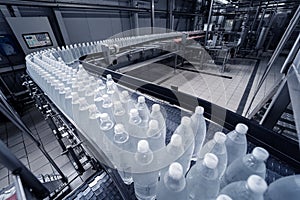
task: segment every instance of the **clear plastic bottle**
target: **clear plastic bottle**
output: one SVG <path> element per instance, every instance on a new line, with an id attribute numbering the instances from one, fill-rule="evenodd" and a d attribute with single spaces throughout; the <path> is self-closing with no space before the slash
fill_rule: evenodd
<path id="1" fill-rule="evenodd" d="M 135 108 L 135 103 L 134 101 L 130 96 L 128 92 L 129 91 L 124 90 L 124 92 L 123 90 L 120 96 L 120 100 L 122 103 L 127 113 L 129 114 L 130 110 Z"/>
<path id="2" fill-rule="evenodd" d="M 175 161 L 176 162 L 180 163 L 184 170 L 186 168 L 190 165 L 190 161 L 188 161 L 189 160 L 183 158 L 184 151 L 184 147 L 182 142 L 182 138 L 181 136 L 177 134 L 173 134 L 169 143 L 166 148 L 168 158 L 169 156 L 170 158 L 170 159 Z M 165 174 L 165 173 L 168 169 L 168 165 L 167 167 L 162 170 L 161 169 L 161 174 Z M 185 163 L 186 160 L 187 162 Z"/>
<path id="3" fill-rule="evenodd" d="M 71 88 L 67 87 L 66 89 L 65 87 L 65 94 L 64 98 L 65 110 L 64 110 L 66 114 L 68 117 L 72 117 L 72 93 Z"/>
<path id="4" fill-rule="evenodd" d="M 150 114 L 150 119 L 155 120 L 157 120 L 158 124 L 158 128 L 159 128 L 162 135 L 162 139 L 165 143 L 166 137 L 166 124 L 165 119 L 162 113 L 161 114 L 161 109 L 159 104 L 153 104 L 152 106 L 152 110 Z"/>
<path id="5" fill-rule="evenodd" d="M 228 163 L 227 161 L 227 166 L 229 166 L 234 160 L 244 156 L 245 154 L 246 156 L 247 147 L 247 143 L 246 134 L 248 130 L 248 127 L 244 124 L 240 123 L 236 125 L 235 130 L 232 131 L 227 134 L 227 139 L 225 143 L 226 144 Z"/>
<path id="6" fill-rule="evenodd" d="M 114 128 L 113 130 L 114 125 L 113 121 L 110 118 L 108 114 L 109 113 L 102 113 L 100 116 L 100 128 L 103 133 L 104 133 L 103 137 L 104 149 L 103 149 L 105 153 L 112 163 L 114 158 L 113 156 L 112 147 L 114 139 Z"/>
<path id="7" fill-rule="evenodd" d="M 76 92 L 72 92 L 72 113 L 73 117 L 72 118 L 75 123 L 77 123 L 79 118 L 79 98 L 80 100 L 78 93 Z"/>
<path id="8" fill-rule="evenodd" d="M 204 108 L 200 106 L 196 106 L 194 114 L 191 117 L 191 126 L 194 134 L 195 142 L 195 147 L 193 153 L 193 157 L 192 155 L 193 160 L 197 160 L 197 156 L 201 149 L 203 145 L 204 141 L 206 137 L 206 124 L 205 119 L 203 115 L 204 111 Z"/>
<path id="9" fill-rule="evenodd" d="M 163 136 L 161 130 L 160 130 L 158 125 L 158 121 L 154 120 L 150 120 L 149 123 L 148 129 L 146 134 L 147 136 L 147 140 L 149 143 L 153 151 L 156 151 L 162 149 L 164 146 L 165 148 L 165 143 L 163 139 Z"/>
<path id="10" fill-rule="evenodd" d="M 114 128 L 114 142 L 120 149 L 120 151 L 118 153 L 118 172 L 120 175 L 122 179 L 125 184 L 130 185 L 133 181 L 131 169 L 131 163 L 128 162 L 128 160 L 125 155 L 128 150 L 129 147 L 130 149 L 130 144 L 129 135 L 126 131 L 123 125 L 124 124 L 116 124 Z"/>
<path id="11" fill-rule="evenodd" d="M 299 200 L 300 196 L 300 175 L 290 175 L 292 176 L 283 177 L 271 183 L 268 188 L 264 196 L 264 199 L 267 200 L 280 200 L 284 199 L 293 200 Z"/>
<path id="12" fill-rule="evenodd" d="M 193 130 L 192 132 L 191 123 L 191 119 L 188 117 L 182 117 L 181 122 L 181 123 L 176 129 L 174 133 L 179 135 L 182 137 L 182 141 L 184 148 L 184 152 L 183 156 L 182 156 L 184 160 L 183 163 L 188 163 L 188 166 L 184 166 L 184 164 L 182 164 L 184 171 L 184 175 L 189 169 L 191 160 L 195 144 Z"/>
<path id="13" fill-rule="evenodd" d="M 212 153 L 218 157 L 218 162 L 219 160 L 217 167 L 219 180 L 224 174 L 227 166 L 227 153 L 225 143 L 226 139 L 226 135 L 224 133 L 220 132 L 216 132 L 212 140 L 209 141 L 204 145 L 199 154 L 198 159 L 202 160 L 203 159 L 205 154 L 210 153 Z"/>
<path id="14" fill-rule="evenodd" d="M 234 200 L 264 200 L 263 194 L 267 189 L 267 185 L 264 179 L 259 176 L 255 175 L 250 175 L 247 180 L 239 181 L 231 183 L 221 190 L 220 194 L 224 194 L 229 196 Z"/>
<path id="15" fill-rule="evenodd" d="M 125 109 L 123 107 L 122 103 L 119 101 L 115 101 L 113 106 L 114 106 L 113 110 L 114 118 L 116 123 L 120 123 L 126 125 L 126 129 L 128 127 L 127 124 L 129 119 L 128 114 L 127 114 Z"/>
<path id="16" fill-rule="evenodd" d="M 266 166 L 264 162 L 268 159 L 269 154 L 266 150 L 260 147 L 255 147 L 257 148 L 254 148 L 251 154 L 248 154 L 233 161 L 228 167 L 223 177 L 221 187 L 223 187 L 233 182 L 245 180 L 251 175 L 255 174 L 263 178 L 265 178 L 266 174 Z"/>
<path id="17" fill-rule="evenodd" d="M 148 127 L 149 120 L 150 116 L 150 112 L 145 102 L 145 97 L 141 96 L 138 97 L 138 103 L 137 101 L 136 107 L 142 120 L 141 125 L 143 127 Z"/>
<path id="18" fill-rule="evenodd" d="M 85 134 L 88 130 L 89 116 L 89 105 L 86 100 L 85 98 L 80 98 L 79 101 L 79 112 L 78 125 L 84 132 L 85 130 Z"/>
<path id="19" fill-rule="evenodd" d="M 89 85 L 85 87 L 85 97 L 89 105 L 90 104 L 94 104 L 94 95 L 95 93 L 93 89 L 90 85 Z"/>
<path id="20" fill-rule="evenodd" d="M 183 173 L 183 169 L 180 163 L 175 162 L 170 165 L 170 166 L 167 173 L 165 174 L 164 175 L 158 185 L 157 194 L 157 200 L 164 200 L 168 199 L 175 200 L 183 200 L 187 199 L 186 181 Z"/>
<path id="21" fill-rule="evenodd" d="M 102 102 L 102 106 L 100 110 L 103 113 L 108 113 L 109 116 L 113 116 L 113 102 L 109 96 L 110 95 L 105 94 L 101 97 L 103 98 Z"/>
<path id="22" fill-rule="evenodd" d="M 159 172 L 157 171 L 149 171 L 145 172 L 135 173 L 133 174 L 134 186 L 135 194 L 138 200 L 154 200 L 156 197 L 156 193 L 158 181 Z M 136 164 L 141 168 L 143 168 L 148 165 L 153 161 L 153 153 L 149 147 L 149 143 L 145 140 L 141 140 L 138 142 L 137 149 L 137 153 L 136 151 L 135 156 Z"/>
<path id="23" fill-rule="evenodd" d="M 217 169 L 218 159 L 215 155 L 211 153 L 207 153 L 204 157 L 203 161 L 202 162 L 198 162 L 191 168 L 186 177 L 187 185 L 187 189 L 189 197 L 187 198 L 190 200 L 200 200 L 215 199 L 217 196 L 219 192 L 219 184 L 218 173 Z"/>
<path id="24" fill-rule="evenodd" d="M 141 116 L 140 118 L 139 113 L 137 109 L 131 109 L 129 115 L 129 129 L 127 130 L 130 130 L 130 135 L 132 135 L 138 137 L 143 138 L 147 135 L 144 133 L 142 133 L 140 125 L 142 121 Z"/>
<path id="25" fill-rule="evenodd" d="M 89 108 L 89 116 L 88 129 L 87 133 L 89 137 L 93 139 L 96 143 L 100 145 L 103 144 L 103 136 L 102 132 L 100 128 L 100 114 L 101 114 L 98 110 L 95 104 L 91 104 Z"/>

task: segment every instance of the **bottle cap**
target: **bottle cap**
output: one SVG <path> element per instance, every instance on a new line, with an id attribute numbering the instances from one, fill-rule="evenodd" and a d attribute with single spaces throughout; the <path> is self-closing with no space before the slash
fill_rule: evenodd
<path id="1" fill-rule="evenodd" d="M 122 95 L 125 97 L 129 96 L 129 95 L 128 91 L 124 90 L 123 92 L 122 90 Z"/>
<path id="2" fill-rule="evenodd" d="M 110 97 L 106 94 L 105 94 L 101 97 L 105 100 L 108 100 L 109 98 Z"/>
<path id="3" fill-rule="evenodd" d="M 252 152 L 252 154 L 257 160 L 264 161 L 269 157 L 269 155 L 268 151 L 263 148 L 259 147 L 255 147 Z"/>
<path id="4" fill-rule="evenodd" d="M 72 97 L 72 100 L 75 101 L 80 98 L 79 97 L 79 96 L 77 92 L 73 92 L 71 93 Z"/>
<path id="5" fill-rule="evenodd" d="M 178 134 L 173 134 L 171 138 L 170 143 L 175 146 L 181 146 L 182 144 L 182 137 Z"/>
<path id="6" fill-rule="evenodd" d="M 116 134 L 124 132 L 124 128 L 123 124 L 116 124 L 114 128 L 114 131 Z"/>
<path id="7" fill-rule="evenodd" d="M 137 148 L 137 152 L 141 153 L 145 153 L 149 151 L 149 145 L 147 141 L 145 140 L 140 140 L 138 143 Z"/>
<path id="8" fill-rule="evenodd" d="M 214 139 L 216 142 L 221 144 L 225 142 L 227 137 L 223 132 L 216 132 L 214 136 Z"/>
<path id="9" fill-rule="evenodd" d="M 246 134 L 248 130 L 248 126 L 244 124 L 240 123 L 238 123 L 235 128 L 235 129 L 238 133 L 245 134 Z"/>
<path id="10" fill-rule="evenodd" d="M 87 102 L 85 98 L 84 97 L 80 97 L 82 98 L 79 98 L 79 101 L 80 105 L 87 104 Z"/>
<path id="11" fill-rule="evenodd" d="M 178 179 L 182 178 L 183 174 L 183 168 L 181 164 L 177 162 L 174 162 L 170 164 L 169 169 L 168 171 L 170 176 L 175 179 L 180 180 Z"/>
<path id="12" fill-rule="evenodd" d="M 112 78 L 111 74 L 109 74 L 105 77 L 108 79 L 112 79 Z"/>
<path id="13" fill-rule="evenodd" d="M 93 113 L 98 111 L 97 106 L 95 104 L 91 104 L 89 107 L 89 112 L 93 112 Z"/>
<path id="14" fill-rule="evenodd" d="M 158 104 L 153 104 L 152 107 L 152 111 L 156 112 L 160 111 L 160 105 Z"/>
<path id="15" fill-rule="evenodd" d="M 255 193 L 262 194 L 266 191 L 268 186 L 267 185 L 267 184 L 264 179 L 257 175 L 251 175 L 247 180 L 247 184 L 250 190 L 251 190 Z"/>
<path id="16" fill-rule="evenodd" d="M 203 114 L 204 112 L 204 108 L 200 106 L 197 106 L 195 109 L 195 113 L 198 114 Z"/>
<path id="17" fill-rule="evenodd" d="M 158 121 L 156 120 L 150 120 L 149 123 L 149 129 L 158 129 Z"/>
<path id="18" fill-rule="evenodd" d="M 217 156 L 211 153 L 207 153 L 206 155 L 205 153 L 204 159 L 203 161 L 206 166 L 211 169 L 215 169 L 216 168 L 218 163 L 218 159 Z"/>
<path id="19" fill-rule="evenodd" d="M 104 113 L 100 114 L 101 121 L 102 120 L 108 120 L 109 119 L 109 115 L 107 113 Z"/>
<path id="20" fill-rule="evenodd" d="M 135 117 L 139 115 L 138 110 L 136 109 L 131 109 L 129 114 L 131 115 L 129 116 Z"/>
<path id="21" fill-rule="evenodd" d="M 145 97 L 143 96 L 139 96 L 138 99 L 138 103 L 145 103 Z"/>
<path id="22" fill-rule="evenodd" d="M 182 116 L 181 123 L 181 124 L 185 126 L 189 126 L 191 122 L 191 119 L 188 117 L 184 116 L 183 118 Z"/>
<path id="23" fill-rule="evenodd" d="M 232 200 L 232 198 L 227 195 L 223 194 L 222 194 L 218 196 L 216 200 Z"/>

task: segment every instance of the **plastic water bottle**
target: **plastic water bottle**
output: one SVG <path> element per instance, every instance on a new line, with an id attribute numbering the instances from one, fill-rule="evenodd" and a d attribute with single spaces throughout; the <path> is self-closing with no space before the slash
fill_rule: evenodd
<path id="1" fill-rule="evenodd" d="M 166 139 L 166 124 L 165 119 L 162 113 L 161 114 L 161 109 L 159 104 L 153 104 L 152 106 L 152 110 L 150 114 L 150 119 L 155 120 L 158 122 L 158 127 L 161 132 L 162 136 L 162 139 L 165 143 Z"/>
<path id="2" fill-rule="evenodd" d="M 290 175 L 292 176 L 283 177 L 277 180 L 270 184 L 264 196 L 264 199 L 267 200 L 280 200 L 284 199 L 293 200 L 299 200 L 300 194 L 300 175 Z"/>
<path id="3" fill-rule="evenodd" d="M 197 160 L 197 156 L 201 149 L 203 145 L 204 141 L 206 137 L 206 124 L 205 119 L 203 115 L 204 111 L 204 108 L 200 106 L 196 106 L 194 114 L 191 117 L 191 126 L 194 134 L 195 142 L 195 147 L 193 153 L 193 157 L 192 155 L 193 160 Z"/>
<path id="4" fill-rule="evenodd" d="M 232 162 L 227 168 L 222 180 L 222 184 L 221 186 L 223 187 L 230 183 L 243 180 L 247 180 L 249 176 L 254 174 L 259 176 L 263 178 L 265 178 L 266 172 L 266 167 L 264 161 L 268 158 L 269 154 L 266 150 L 260 147 L 255 147 L 257 148 L 254 148 L 251 154 L 248 154 L 243 157 L 241 157 Z"/>
<path id="5" fill-rule="evenodd" d="M 217 169 L 218 159 L 215 155 L 211 153 L 207 153 L 204 157 L 203 161 L 202 162 L 198 162 L 191 168 L 186 177 L 187 183 L 188 199 L 191 200 L 200 200 L 215 199 L 217 196 L 219 192 L 219 184 L 218 173 Z"/>
<path id="6" fill-rule="evenodd" d="M 264 179 L 259 176 L 255 175 L 251 175 L 247 180 L 239 181 L 231 183 L 221 190 L 220 194 L 225 194 L 229 196 L 234 200 L 241 200 L 239 199 L 246 200 L 264 200 L 263 194 L 267 189 L 267 184 Z"/>
<path id="7" fill-rule="evenodd" d="M 146 97 L 140 96 L 138 98 L 138 104 L 137 102 L 136 107 L 142 120 L 141 125 L 143 127 L 148 127 L 149 120 L 150 116 L 150 112 L 145 102 L 145 98 Z"/>
<path id="8" fill-rule="evenodd" d="M 75 123 L 78 123 L 79 117 L 79 98 L 80 100 L 78 93 L 76 92 L 72 92 L 72 112 L 73 116 L 72 118 Z"/>
<path id="9" fill-rule="evenodd" d="M 227 195 L 223 194 L 220 194 L 217 198 L 216 200 L 232 200 L 232 198 Z"/>
<path id="10" fill-rule="evenodd" d="M 85 134 L 88 130 L 89 116 L 89 105 L 86 100 L 85 98 L 80 98 L 79 101 L 79 113 L 78 124 L 80 128 L 84 131 L 85 131 Z"/>
<path id="11" fill-rule="evenodd" d="M 165 141 L 163 140 L 163 136 L 161 130 L 159 128 L 158 121 L 154 120 L 150 120 L 148 130 L 146 134 L 147 136 L 147 141 L 148 141 L 150 145 L 152 150 L 155 151 L 162 149 L 164 146 L 165 148 Z"/>
<path id="12" fill-rule="evenodd" d="M 119 147 L 120 151 L 118 153 L 117 151 L 118 158 L 117 158 L 119 162 L 118 163 L 118 172 L 120 175 L 122 179 L 125 184 L 130 185 L 133 181 L 131 170 L 131 163 L 129 163 L 127 158 L 126 158 L 125 154 L 130 147 L 129 139 L 129 135 L 122 124 L 116 124 L 114 128 L 114 143 Z"/>
<path id="13" fill-rule="evenodd" d="M 130 135 L 132 135 L 136 137 L 145 138 L 146 136 L 147 135 L 140 130 L 142 130 L 140 125 L 142 122 L 142 120 L 137 109 L 131 109 L 129 115 L 129 129 L 127 130 L 130 130 Z"/>
<path id="14" fill-rule="evenodd" d="M 107 82 L 107 95 L 108 93 L 113 101 L 118 101 L 120 100 L 118 90 L 117 92 L 115 84 L 112 80 L 112 82 Z"/>
<path id="15" fill-rule="evenodd" d="M 66 88 L 65 93 L 65 112 L 68 117 L 72 118 L 73 114 L 72 113 L 72 92 L 70 88 Z"/>
<path id="16" fill-rule="evenodd" d="M 85 97 L 89 105 L 90 104 L 94 104 L 94 93 L 95 93 L 92 87 L 88 86 L 86 87 L 85 88 Z"/>
<path id="17" fill-rule="evenodd" d="M 104 151 L 108 158 L 113 162 L 114 157 L 113 156 L 112 147 L 114 139 L 114 131 L 113 127 L 114 125 L 113 121 L 112 121 L 107 113 L 102 113 L 100 116 L 100 128 L 103 133 L 104 133 L 103 138 L 104 147 Z"/>
<path id="18" fill-rule="evenodd" d="M 188 117 L 182 117 L 181 122 L 181 123 L 176 129 L 174 133 L 179 135 L 182 137 L 182 141 L 184 148 L 184 152 L 183 156 L 182 156 L 184 160 L 182 165 L 184 170 L 184 175 L 189 169 L 191 160 L 195 144 L 193 130 L 192 132 L 191 123 L 191 119 Z M 188 163 L 187 167 L 183 164 Z"/>
<path id="19" fill-rule="evenodd" d="M 224 174 L 227 166 L 227 153 L 225 144 L 226 136 L 224 133 L 220 132 L 216 132 L 212 140 L 209 141 L 204 145 L 199 154 L 198 159 L 202 160 L 207 153 L 212 153 L 218 157 L 218 164 L 217 167 L 219 180 Z"/>
<path id="20" fill-rule="evenodd" d="M 169 156 L 170 158 L 170 159 L 175 161 L 176 162 L 180 163 L 184 170 L 186 168 L 190 165 L 190 161 L 187 161 L 189 160 L 183 158 L 184 151 L 184 147 L 182 142 L 182 138 L 181 136 L 177 134 L 173 134 L 169 143 L 166 148 L 168 158 Z M 168 169 L 168 167 L 167 167 L 163 170 L 161 170 L 161 174 L 164 174 Z"/>
<path id="21" fill-rule="evenodd" d="M 115 101 L 113 106 L 114 106 L 113 110 L 114 118 L 116 123 L 120 123 L 126 125 L 127 128 L 129 126 L 127 126 L 129 118 L 128 114 L 127 114 L 125 109 L 123 107 L 122 103 L 119 101 Z"/>
<path id="22" fill-rule="evenodd" d="M 129 114 L 130 110 L 135 108 L 135 103 L 134 101 L 130 96 L 128 92 L 129 91 L 124 90 L 124 92 L 123 90 L 120 96 L 120 100 L 122 103 L 127 113 Z"/>
<path id="23" fill-rule="evenodd" d="M 150 171 L 146 172 L 142 172 L 133 174 L 134 186 L 135 194 L 138 200 L 154 200 L 156 197 L 156 193 L 158 181 L 159 172 L 157 171 Z M 137 148 L 137 152 L 135 153 L 135 157 L 136 163 L 141 169 L 153 162 L 153 153 L 149 147 L 148 141 L 144 140 L 140 140 L 138 143 Z"/>
<path id="24" fill-rule="evenodd" d="M 93 104 L 89 106 L 89 116 L 88 129 L 87 133 L 91 139 L 92 138 L 96 143 L 97 144 L 103 144 L 103 136 L 102 132 L 100 128 L 100 114 L 101 114 L 98 110 L 95 104 Z"/>
<path id="25" fill-rule="evenodd" d="M 245 154 L 246 156 L 247 147 L 247 143 L 246 134 L 248 130 L 248 127 L 244 124 L 240 123 L 236 125 L 235 130 L 232 131 L 227 134 L 227 139 L 225 143 L 226 144 L 228 163 L 227 161 L 227 166 L 229 166 L 234 160 L 244 156 Z"/>
<path id="26" fill-rule="evenodd" d="M 105 94 L 101 97 L 103 98 L 102 103 L 101 109 L 97 108 L 103 113 L 108 113 L 109 116 L 113 116 L 113 103 L 110 97 L 108 96 L 110 95 Z"/>
<path id="27" fill-rule="evenodd" d="M 179 163 L 175 162 L 170 165 L 168 172 L 163 176 L 158 185 L 157 198 L 157 200 L 164 200 L 168 199 L 177 200 L 183 200 L 187 199 L 186 181 L 183 173 L 183 169 L 181 165 Z"/>

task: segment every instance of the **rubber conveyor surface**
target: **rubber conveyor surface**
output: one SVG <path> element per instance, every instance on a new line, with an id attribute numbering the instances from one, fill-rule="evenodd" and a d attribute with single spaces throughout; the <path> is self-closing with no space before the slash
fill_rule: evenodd
<path id="1" fill-rule="evenodd" d="M 117 200 L 122 199 L 120 194 L 109 175 L 104 171 L 100 171 L 97 175 L 89 180 L 80 187 L 67 198 L 68 200 L 75 199 L 85 200 L 86 199 L 98 199 L 102 200 L 106 199 Z M 159 103 L 162 108 L 163 114 L 165 114 L 166 120 L 167 131 L 166 144 L 168 144 L 173 133 L 177 127 L 180 123 L 182 116 L 190 116 L 190 113 L 168 104 L 146 98 L 146 102 L 149 108 L 155 103 Z M 281 177 L 290 175 L 295 174 L 294 170 L 290 166 L 274 157 L 271 154 L 266 163 L 267 169 L 266 182 L 269 184 L 277 179 Z M 206 122 L 208 128 L 207 133 L 207 137 L 205 142 L 213 137 L 214 133 L 217 131 L 222 131 L 227 134 L 230 131 L 221 127 L 221 126 L 207 120 Z M 88 185 L 98 176 L 102 177 L 99 181 L 101 193 L 98 195 L 90 189 Z M 125 188 L 127 188 L 132 200 L 136 199 L 134 192 L 133 183 Z M 255 145 L 249 142 L 248 143 L 248 152 L 251 152 Z M 132 99 L 137 100 L 138 94 L 132 94 Z M 192 165 L 195 163 L 191 163 Z"/>

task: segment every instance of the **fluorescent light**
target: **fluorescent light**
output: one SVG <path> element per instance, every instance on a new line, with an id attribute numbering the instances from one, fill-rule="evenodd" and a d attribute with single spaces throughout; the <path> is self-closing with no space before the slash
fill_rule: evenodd
<path id="1" fill-rule="evenodd" d="M 228 0 L 216 0 L 214 1 L 220 3 L 224 4 L 228 4 L 229 3 Z"/>

